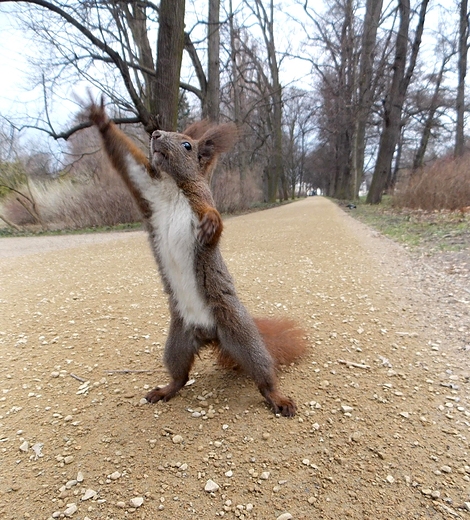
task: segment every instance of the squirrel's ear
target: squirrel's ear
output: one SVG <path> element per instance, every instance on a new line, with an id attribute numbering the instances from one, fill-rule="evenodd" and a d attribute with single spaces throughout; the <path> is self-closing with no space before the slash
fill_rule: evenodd
<path id="1" fill-rule="evenodd" d="M 211 122 L 207 119 L 203 119 L 203 120 L 195 122 L 188 126 L 182 133 L 190 137 L 195 140 L 200 139 L 207 131 L 211 126 Z"/>
<path id="2" fill-rule="evenodd" d="M 209 128 L 199 140 L 198 143 L 198 156 L 202 172 L 204 176 L 208 176 L 215 165 L 218 156 L 222 153 L 228 152 L 234 145 L 238 138 L 238 130 L 235 124 L 231 123 L 227 123 Z"/>

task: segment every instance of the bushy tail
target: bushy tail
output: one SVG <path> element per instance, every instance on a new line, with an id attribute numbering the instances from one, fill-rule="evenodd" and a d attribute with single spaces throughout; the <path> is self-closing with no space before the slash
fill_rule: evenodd
<path id="1" fill-rule="evenodd" d="M 277 368 L 281 365 L 286 365 L 303 356 L 307 347 L 307 343 L 304 337 L 304 331 L 291 319 L 255 318 L 254 321 Z M 217 361 L 223 368 L 239 368 L 229 355 L 218 349 L 217 356 Z"/>

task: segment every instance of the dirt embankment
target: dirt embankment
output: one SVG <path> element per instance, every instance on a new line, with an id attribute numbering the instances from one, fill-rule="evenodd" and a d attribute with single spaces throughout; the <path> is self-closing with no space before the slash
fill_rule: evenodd
<path id="1" fill-rule="evenodd" d="M 303 326 L 309 339 L 309 353 L 302 361 L 280 372 L 281 389 L 296 399 L 299 413 L 293 420 L 272 416 L 250 379 L 218 369 L 208 351 L 194 366 L 193 383 L 168 403 L 142 404 L 147 389 L 168 380 L 161 359 L 169 321 L 166 300 L 143 232 L 104 236 L 103 242 L 81 237 L 18 239 L 28 247 L 20 253 L 15 239 L 0 240 L 0 518 L 43 519 L 65 517 L 80 519 L 236 518 L 247 519 L 470 519 L 469 294 L 442 274 L 414 260 L 404 250 L 354 221 L 325 199 L 312 198 L 287 206 L 227 220 L 222 248 L 242 299 L 255 315 L 291 316 Z"/>

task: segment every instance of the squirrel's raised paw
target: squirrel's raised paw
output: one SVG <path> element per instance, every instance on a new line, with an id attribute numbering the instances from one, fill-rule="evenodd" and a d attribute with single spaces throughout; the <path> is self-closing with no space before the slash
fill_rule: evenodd
<path id="1" fill-rule="evenodd" d="M 99 104 L 95 103 L 92 99 L 88 109 L 88 114 L 90 121 L 96 125 L 100 130 L 104 130 L 108 125 L 110 121 L 106 113 L 104 106 L 104 99 L 102 96 Z"/>
<path id="2" fill-rule="evenodd" d="M 211 245 L 216 244 L 221 234 L 223 226 L 221 217 L 218 211 L 214 208 L 209 208 L 204 214 L 199 224 L 198 229 L 198 241 L 203 245 Z"/>

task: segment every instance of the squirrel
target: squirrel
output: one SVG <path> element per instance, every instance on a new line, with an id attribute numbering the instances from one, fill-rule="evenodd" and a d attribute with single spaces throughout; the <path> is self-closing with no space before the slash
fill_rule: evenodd
<path id="1" fill-rule="evenodd" d="M 168 401 L 187 383 L 195 356 L 203 346 L 213 346 L 218 352 L 218 362 L 225 367 L 239 368 L 251 377 L 274 413 L 289 417 L 295 415 L 296 405 L 292 399 L 281 394 L 277 388 L 275 369 L 277 365 L 289 363 L 303 354 L 306 347 L 302 332 L 291 320 L 253 319 L 236 294 L 234 283 L 221 255 L 219 243 L 223 227 L 222 219 L 214 204 L 208 181 L 219 155 L 230 150 L 237 140 L 238 132 L 236 125 L 230 123 L 212 125 L 206 120 L 191 124 L 183 133 L 154 131 L 150 138 L 150 159 L 111 120 L 105 112 L 103 97 L 100 104 L 91 101 L 88 111 L 89 119 L 99 130 L 105 150 L 113 166 L 121 176 L 140 208 L 151 246 L 169 302 L 170 318 L 169 332 L 164 351 L 164 362 L 172 380 L 166 386 L 154 388 L 146 396 L 147 402 Z"/>

